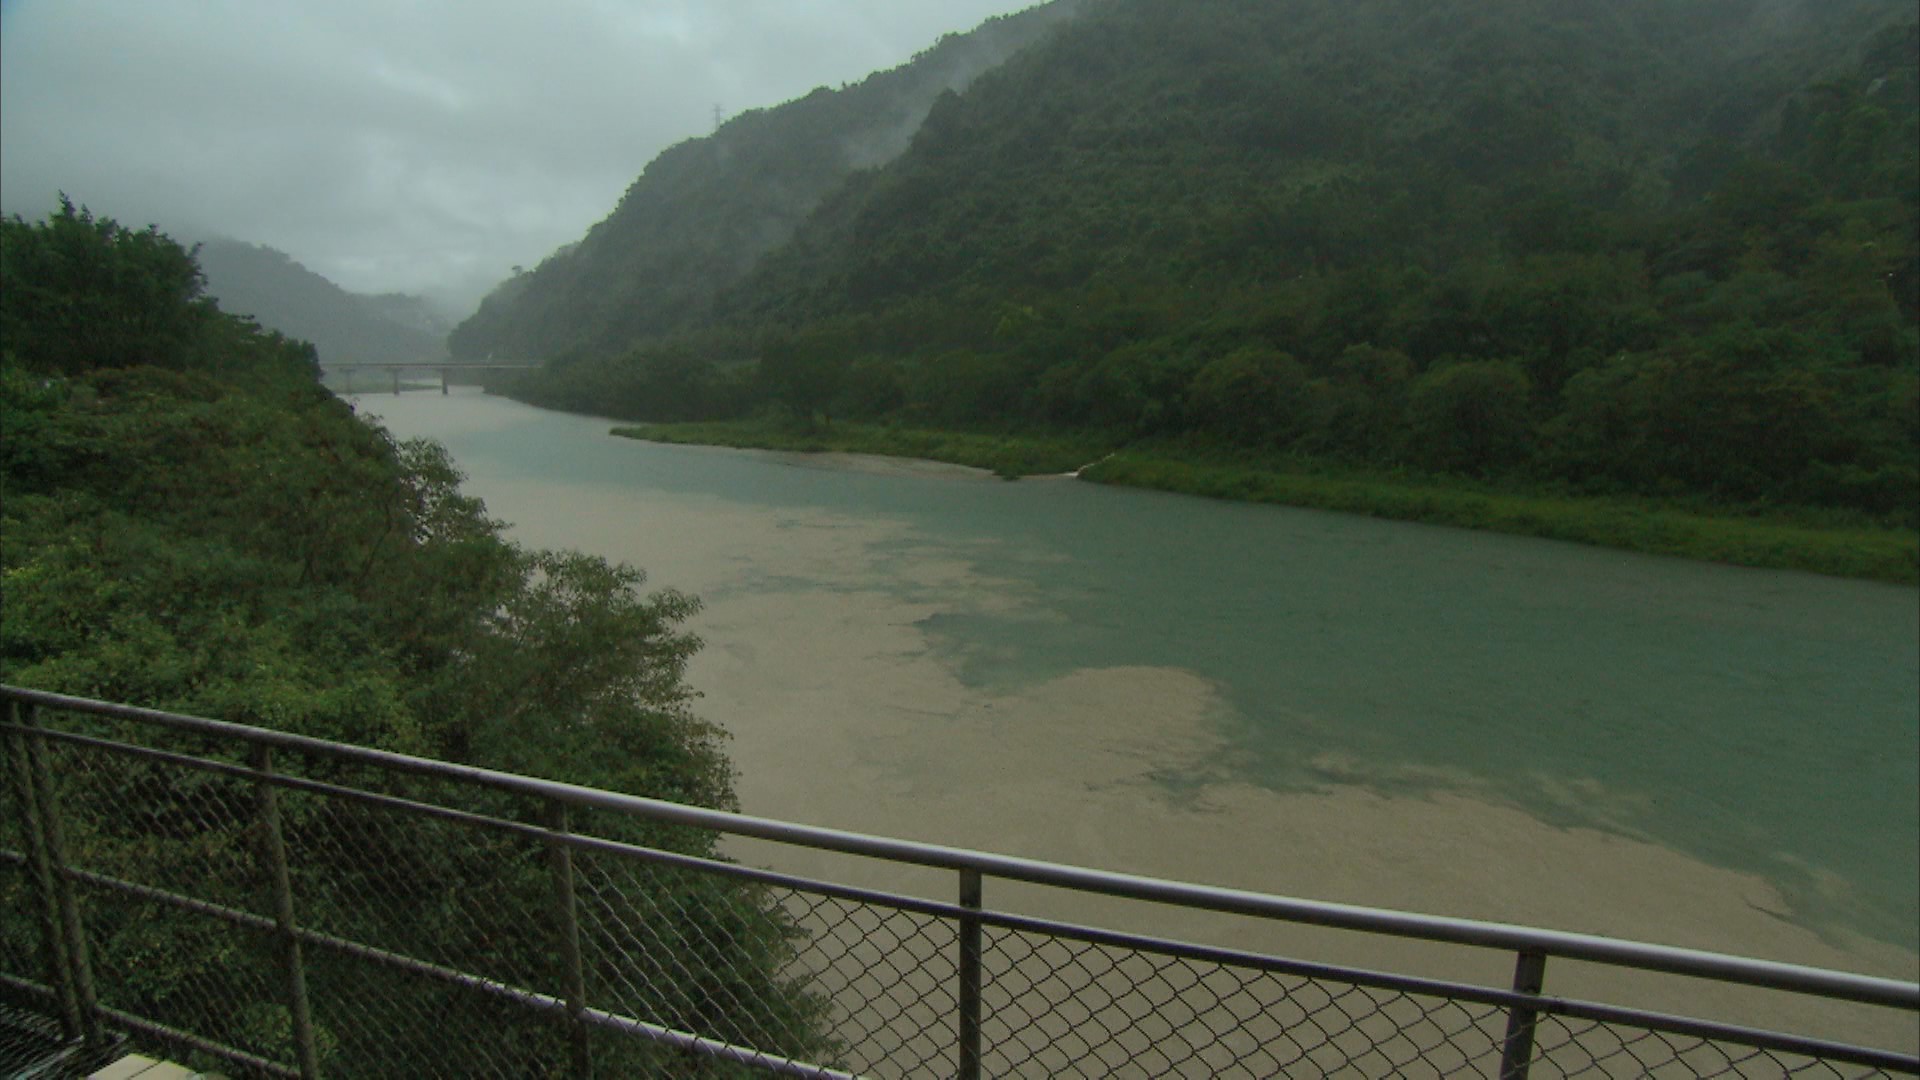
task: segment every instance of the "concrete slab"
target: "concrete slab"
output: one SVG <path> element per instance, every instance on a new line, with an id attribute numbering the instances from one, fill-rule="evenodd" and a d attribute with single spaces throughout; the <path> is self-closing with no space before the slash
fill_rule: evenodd
<path id="1" fill-rule="evenodd" d="M 89 1075 L 88 1080 L 201 1080 L 210 1074 L 197 1073 L 173 1063 L 155 1060 L 141 1055 L 129 1055 Z"/>

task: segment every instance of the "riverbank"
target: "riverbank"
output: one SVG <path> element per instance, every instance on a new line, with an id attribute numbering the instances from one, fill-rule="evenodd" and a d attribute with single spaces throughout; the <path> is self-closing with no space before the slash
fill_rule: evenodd
<path id="1" fill-rule="evenodd" d="M 708 643 L 688 668 L 702 718 L 726 728 L 748 812 L 1228 886 L 1617 935 L 1911 977 L 1915 913 L 1915 591 L 1805 574 L 1773 574 L 1455 529 L 1423 529 L 1364 515 L 1261 512 L 1223 500 L 1170 498 L 1047 477 L 1011 484 L 896 459 L 715 450 L 607 438 L 615 422 L 460 395 L 368 396 L 397 435 L 443 438 L 476 496 L 528 546 L 575 548 L 646 567 L 651 584 L 704 598 L 692 629 Z M 1812 939 L 1847 942 L 1855 935 L 1899 947 L 1907 958 L 1821 954 Z M 1257 835 L 1278 862 L 1213 840 Z"/>
<path id="2" fill-rule="evenodd" d="M 614 427 L 612 435 L 671 444 L 711 445 L 811 453 L 834 452 L 926 459 L 988 470 L 1004 478 L 1068 473 L 1111 452 L 1112 445 L 1095 439 L 976 434 L 848 423 L 809 430 L 759 421 L 647 424 Z"/>
<path id="3" fill-rule="evenodd" d="M 1720 513 L 1635 498 L 1575 496 L 1509 490 L 1446 477 L 1403 475 L 1292 461 L 1234 462 L 1204 448 L 1170 445 L 1137 445 L 1120 449 L 1092 438 L 972 434 L 846 423 L 808 431 L 760 421 L 689 424 L 648 424 L 613 428 L 614 435 L 651 441 L 807 452 L 839 452 L 922 458 L 992 470 L 1005 477 L 1076 472 L 1085 480 L 1239 501 L 1289 505 L 1560 540 L 1635 551 L 1762 568 L 1785 569 L 1903 584 L 1920 583 L 1920 533 L 1896 528 L 1822 523 L 1782 513 L 1767 515 Z"/>

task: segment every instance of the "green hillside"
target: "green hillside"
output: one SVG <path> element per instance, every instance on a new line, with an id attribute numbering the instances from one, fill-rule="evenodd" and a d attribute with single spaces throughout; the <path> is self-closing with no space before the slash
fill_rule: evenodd
<path id="1" fill-rule="evenodd" d="M 957 92 L 941 94 L 903 155 L 840 182 L 796 231 L 697 316 L 632 347 L 636 324 L 572 352 L 515 392 L 538 403 L 655 420 L 783 417 L 804 427 L 854 419 L 934 429 L 1081 436 L 1265 472 L 1313 462 L 1488 482 L 1553 495 L 1654 497 L 1712 513 L 1773 514 L 1912 530 L 1920 497 L 1920 276 L 1916 26 L 1909 6 L 1884 0 L 1565 3 L 1361 0 L 1106 0 Z M 612 275 L 576 284 L 580 297 L 613 295 Z"/>
<path id="2" fill-rule="evenodd" d="M 700 805 L 736 806 L 721 731 L 695 714 L 684 668 L 700 643 L 682 627 L 699 601 L 671 591 L 644 592 L 641 571 L 580 553 L 525 550 L 507 540 L 437 443 L 395 440 L 319 385 L 314 348 L 225 313 L 203 296 L 194 257 L 157 230 L 131 230 L 65 202 L 43 221 L 0 220 L 0 616 L 0 682 L 177 711 Z M 302 851 L 303 918 L 341 934 L 473 971 L 503 962 L 530 971 L 550 957 L 552 881 L 486 834 L 455 851 L 441 834 L 381 828 L 341 806 L 306 806 L 284 816 L 288 845 Z M 706 947 L 644 973 L 617 952 L 584 977 L 645 989 L 632 1007 L 684 1030 L 725 1030 L 788 1054 L 821 1054 L 817 1001 L 786 972 L 794 933 L 758 888 L 716 877 L 659 887 L 638 882 L 607 915 Z M 65 848 L 78 863 L 125 879 L 163 883 L 189 871 L 196 898 L 239 908 L 258 901 L 257 864 L 231 845 L 251 834 L 252 803 L 219 795 L 204 771 L 127 763 L 61 774 Z M 292 1012 L 261 991 L 283 960 L 265 941 L 209 939 L 204 923 L 176 909 L 102 905 L 87 912 L 96 956 L 133 958 L 137 976 L 103 984 L 102 1002 L 280 1062 L 295 1059 Z M 447 1075 L 537 1076 L 567 1055 L 565 1033 L 541 1014 L 506 1017 L 480 994 L 421 999 L 438 1021 L 397 1039 L 356 1037 L 354 1014 L 313 1010 L 320 1058 L 330 1076 L 392 1075 L 396 1061 L 431 1061 Z M 595 1053 L 606 1075 L 734 1075 L 637 1041 Z M 38 900 L 25 874 L 0 875 L 0 942 L 35 942 Z M 713 835 L 629 819 L 607 836 L 702 857 L 722 857 Z M 362 985 L 370 974 L 357 958 L 331 951 L 306 961 L 316 985 Z M 445 919 L 443 904 L 423 900 L 422 879 L 436 891 L 485 897 L 483 918 Z M 370 836 L 384 858 L 415 869 L 386 877 L 364 872 Z M 469 812 L 503 812 L 484 792 L 470 791 L 448 804 Z M 117 721 L 78 721 L 87 735 L 115 736 Z M 221 756 L 183 735 L 161 748 Z"/>
<path id="3" fill-rule="evenodd" d="M 630 187 L 612 213 L 583 238 L 497 288 L 451 337 L 450 346 L 457 359 L 545 360 L 564 355 L 606 355 L 648 338 L 704 323 L 720 290 L 744 277 L 762 255 L 786 242 L 809 213 L 855 171 L 881 164 L 903 151 L 938 95 L 959 88 L 1068 17 L 1080 0 L 1066 1 L 989 21 L 970 33 L 949 35 L 907 64 L 836 91 L 823 87 L 794 102 L 733 117 L 711 137 L 687 140 L 663 152 Z"/>
<path id="4" fill-rule="evenodd" d="M 206 291 L 227 312 L 256 319 L 262 327 L 313 343 L 323 362 L 409 362 L 444 357 L 446 329 L 420 299 L 396 293 L 373 296 L 351 293 L 275 249 L 231 240 L 211 240 L 198 245 L 194 252 L 206 280 Z"/>

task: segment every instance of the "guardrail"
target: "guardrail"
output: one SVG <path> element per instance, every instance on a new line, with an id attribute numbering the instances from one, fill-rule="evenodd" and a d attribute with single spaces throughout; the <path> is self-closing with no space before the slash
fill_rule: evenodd
<path id="1" fill-rule="evenodd" d="M 730 1075 L 744 1068 L 802 1076 L 1139 1074 L 1144 1075 L 1920 1075 L 1920 984 L 1578 934 L 1263 895 L 888 839 L 709 810 L 194 717 L 0 686 L 11 810 L 0 836 L 0 1001 L 53 1014 L 71 1046 L 101 1045 L 115 1033 L 249 1075 Z M 996 881 L 1210 914 L 1232 927 L 1297 924 L 1435 943 L 1474 955 L 1511 954 L 1512 982 L 1493 985 L 1315 962 L 988 908 L 987 885 Z M 1743 986 L 1845 1014 L 1861 1030 L 1891 1032 L 1887 1047 L 1545 993 L 1549 960 L 1655 974 L 1690 986 Z M 745 866 L 720 855 L 719 836 L 950 873 L 950 896 L 933 898 Z"/>

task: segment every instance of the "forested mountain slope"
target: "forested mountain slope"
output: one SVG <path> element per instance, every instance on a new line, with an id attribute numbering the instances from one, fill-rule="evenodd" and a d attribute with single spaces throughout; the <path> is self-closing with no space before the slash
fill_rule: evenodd
<path id="1" fill-rule="evenodd" d="M 1108 0 L 933 107 L 905 154 L 841 183 L 797 232 L 726 293 L 703 326 L 628 352 L 572 355 L 520 391 L 537 402 L 658 419 L 742 415 L 771 405 L 803 419 L 860 417 L 946 427 L 1099 431 L 1118 443 L 1174 440 L 1402 469 L 1517 478 L 1579 492 L 1633 492 L 1725 503 L 1841 507 L 1911 526 L 1920 492 L 1916 380 L 1917 198 L 1916 31 L 1910 7 L 1892 0 L 1626 0 L 1605 4 L 1470 0 Z"/>
<path id="2" fill-rule="evenodd" d="M 228 313 L 255 318 L 263 327 L 313 343 L 323 362 L 410 362 L 444 357 L 446 328 L 419 298 L 398 294 L 371 296 L 351 293 L 275 249 L 231 240 L 210 240 L 197 246 L 196 257 L 206 280 L 206 291 Z"/>
<path id="3" fill-rule="evenodd" d="M 699 642 L 681 628 L 698 601 L 673 592 L 643 593 L 640 571 L 577 553 L 523 550 L 466 494 L 444 449 L 426 441 L 397 442 L 319 384 L 313 348 L 224 313 L 204 297 L 193 256 L 156 230 L 130 230 L 66 203 L 45 221 L 0 220 L 0 671 L 0 682 L 167 709 L 701 805 L 735 805 L 721 732 L 694 714 L 683 671 Z M 551 881 L 503 849 L 451 847 L 436 833 L 409 834 L 311 805 L 286 815 L 287 843 L 302 850 L 304 919 L 473 971 L 501 962 L 529 971 L 550 953 Z M 631 1007 L 683 1029 L 732 1031 L 785 1054 L 819 1053 L 813 998 L 784 971 L 792 950 L 759 894 L 716 879 L 676 883 L 671 906 L 642 885 L 607 913 L 711 946 L 644 975 L 614 957 L 586 977 L 648 989 Z M 252 813 L 208 788 L 208 774 L 130 761 L 126 768 L 80 769 L 60 777 L 68 850 L 93 869 L 144 882 L 191 880 L 195 897 L 240 908 L 260 894 L 255 862 L 220 839 L 241 834 Z M 261 991 L 266 952 L 208 938 L 204 923 L 171 908 L 102 908 L 88 915 L 96 956 L 138 957 L 138 974 L 102 993 L 115 1006 L 278 1061 L 295 1060 L 290 1012 Z M 346 1014 L 313 1010 L 323 1068 L 337 1076 L 389 1075 L 398 1060 L 432 1061 L 449 1075 L 541 1075 L 567 1054 L 565 1034 L 539 1014 L 508 1018 L 478 994 L 423 1000 L 443 1027 L 369 1039 Z M 732 1075 L 639 1044 L 599 1058 L 609 1075 Z M 0 875 L 0 941 L 35 941 L 25 923 L 39 907 L 25 875 Z M 630 819 L 621 840 L 718 858 L 711 837 Z M 337 953 L 308 959 L 316 985 L 360 985 L 368 972 Z M 491 921 L 447 920 L 427 893 L 483 896 Z M 369 843 L 408 874 L 366 875 Z M 205 1001 L 245 1003 L 212 1018 L 195 1007 Z M 498 811 L 477 792 L 461 809 Z M 447 1040 L 447 1029 L 488 1036 Z"/>
<path id="4" fill-rule="evenodd" d="M 1080 6 L 1082 0 L 1061 0 L 1023 13 L 989 20 L 970 33 L 949 35 L 907 64 L 835 91 L 826 87 L 777 108 L 752 110 L 730 119 L 710 137 L 687 140 L 665 151 L 635 180 L 612 213 L 580 240 L 496 289 L 450 339 L 456 358 L 542 360 L 567 353 L 605 355 L 648 337 L 702 322 L 719 290 L 741 278 L 763 254 L 786 241 L 800 222 L 854 171 L 883 163 L 903 151 L 938 94 L 966 87 L 972 79 L 1046 33 Z"/>
<path id="5" fill-rule="evenodd" d="M 969 288 L 1012 298 L 1105 280 L 1242 285 L 1347 265 L 1415 265 L 1440 271 L 1462 259 L 1593 247 L 1595 218 L 1696 200 L 1777 123 L 1787 100 L 1811 81 L 1849 66 L 1856 48 L 1899 9 L 1883 2 L 1677 4 L 1664 0 L 1598 4 L 1460 1 L 1414 5 L 1375 0 L 1117 0 L 935 108 L 905 157 L 842 188 L 805 229 L 738 290 L 730 309 L 814 318 L 828 312 L 877 309 L 897 299 Z"/>

